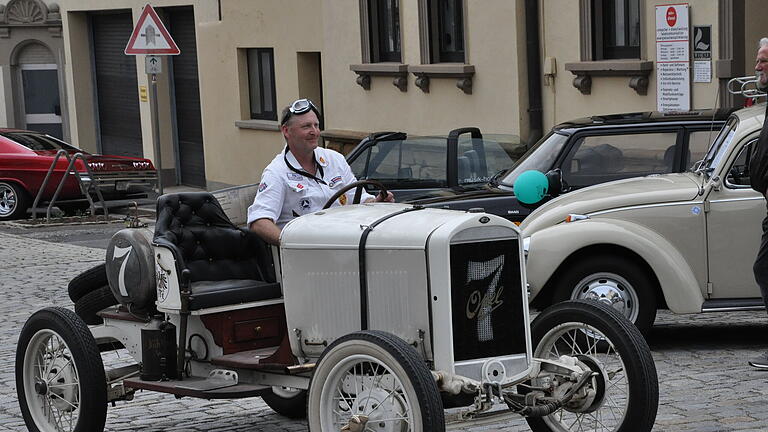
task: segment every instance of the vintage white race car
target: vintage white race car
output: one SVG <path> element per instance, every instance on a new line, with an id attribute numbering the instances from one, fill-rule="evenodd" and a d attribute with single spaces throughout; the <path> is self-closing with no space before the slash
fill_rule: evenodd
<path id="1" fill-rule="evenodd" d="M 232 224 L 209 193 L 163 195 L 159 200 L 155 232 L 139 228 L 122 230 L 114 236 L 106 254 L 109 284 L 120 305 L 99 311 L 103 324 L 88 326 L 68 308 L 52 307 L 33 313 L 20 333 L 16 362 L 18 398 L 29 431 L 103 431 L 108 401 L 131 400 L 137 388 L 205 399 L 261 396 L 276 412 L 293 417 L 307 416 L 310 431 L 444 431 L 446 407 L 463 407 L 460 418 L 468 421 L 503 407 L 526 417 L 534 431 L 606 430 L 611 431 L 651 431 L 658 407 L 658 380 L 649 348 L 636 328 L 616 311 L 592 301 L 565 302 L 544 311 L 529 325 L 524 259 L 519 229 L 506 219 L 482 213 L 453 211 L 398 204 L 364 204 L 333 208 L 295 219 L 283 229 L 278 255 L 254 235 Z M 129 366 L 104 371 L 103 356 L 116 349 L 126 350 L 134 360 Z"/>

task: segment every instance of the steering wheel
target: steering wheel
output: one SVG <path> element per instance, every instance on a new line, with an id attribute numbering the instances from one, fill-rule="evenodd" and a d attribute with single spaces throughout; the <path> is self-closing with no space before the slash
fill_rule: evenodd
<path id="1" fill-rule="evenodd" d="M 388 194 L 386 187 L 380 182 L 376 180 L 367 179 L 365 180 L 359 180 L 344 186 L 333 195 L 325 204 L 322 209 L 327 209 L 341 196 L 355 187 L 356 189 L 352 204 L 359 204 L 361 199 L 362 191 L 364 185 L 372 185 L 376 187 L 380 190 L 378 196 L 382 197 L 386 197 Z"/>

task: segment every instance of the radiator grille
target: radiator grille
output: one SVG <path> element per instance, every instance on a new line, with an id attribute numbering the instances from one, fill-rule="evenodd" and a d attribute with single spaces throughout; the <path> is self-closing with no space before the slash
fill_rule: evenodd
<path id="1" fill-rule="evenodd" d="M 451 245 L 451 274 L 452 314 L 454 360 L 457 361 L 525 353 L 525 328 L 521 282 L 519 248 L 518 239 Z"/>

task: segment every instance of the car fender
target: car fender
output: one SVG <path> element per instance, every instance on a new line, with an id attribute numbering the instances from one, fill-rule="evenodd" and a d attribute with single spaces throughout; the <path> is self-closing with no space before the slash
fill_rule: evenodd
<path id="1" fill-rule="evenodd" d="M 613 245 L 625 248 L 637 254 L 650 266 L 657 278 L 669 309 L 677 313 L 700 313 L 704 299 L 698 283 L 686 260 L 675 247 L 659 234 L 643 226 L 627 221 L 602 218 L 555 225 L 536 232 L 531 235 L 526 267 L 527 277 L 531 292 L 532 301 L 552 277 L 565 260 L 584 248 L 600 244 Z"/>
<path id="2" fill-rule="evenodd" d="M 26 190 L 26 191 L 31 194 L 34 192 L 35 194 L 37 190 L 31 190 L 29 185 L 22 179 L 11 177 L 6 177 L 0 176 L 0 181 L 16 183 Z"/>

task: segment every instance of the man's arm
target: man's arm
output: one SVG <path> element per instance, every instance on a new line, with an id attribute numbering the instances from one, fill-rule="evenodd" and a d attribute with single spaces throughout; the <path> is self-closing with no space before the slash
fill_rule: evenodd
<path id="1" fill-rule="evenodd" d="M 265 218 L 254 220 L 250 225 L 250 230 L 258 235 L 265 241 L 273 245 L 279 246 L 279 239 L 281 230 L 272 220 Z"/>

